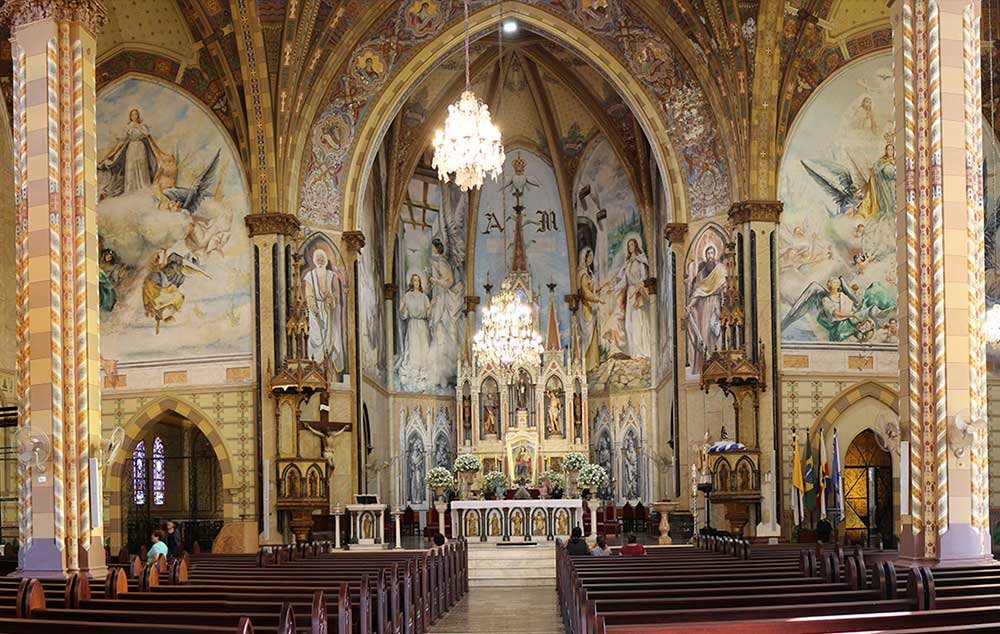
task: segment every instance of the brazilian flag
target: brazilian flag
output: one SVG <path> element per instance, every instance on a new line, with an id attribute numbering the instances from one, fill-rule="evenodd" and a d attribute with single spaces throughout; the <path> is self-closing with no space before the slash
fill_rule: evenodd
<path id="1" fill-rule="evenodd" d="M 804 509 L 815 509 L 817 505 L 817 474 L 812 449 L 811 439 L 807 436 L 806 445 L 806 450 L 804 466 L 804 490 L 803 495 L 804 505 Z"/>

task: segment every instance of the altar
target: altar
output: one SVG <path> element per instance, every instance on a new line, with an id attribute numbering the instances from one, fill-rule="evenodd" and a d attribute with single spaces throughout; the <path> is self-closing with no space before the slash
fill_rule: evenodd
<path id="1" fill-rule="evenodd" d="M 576 499 L 483 500 L 452 501 L 451 505 L 452 525 L 456 537 L 463 537 L 470 541 L 493 542 L 511 542 L 552 541 L 557 538 L 567 540 L 574 526 L 583 526 L 583 501 Z"/>
<path id="2" fill-rule="evenodd" d="M 351 543 L 361 546 L 381 546 L 385 543 L 384 532 L 386 504 L 379 504 L 376 499 L 374 503 L 357 503 L 351 504 L 346 507 L 351 516 Z M 360 502 L 359 496 L 355 496 L 356 501 Z"/>

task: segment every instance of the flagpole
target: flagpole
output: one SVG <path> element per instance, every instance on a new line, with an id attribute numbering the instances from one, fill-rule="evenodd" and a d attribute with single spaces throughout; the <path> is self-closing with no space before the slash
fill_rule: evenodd
<path id="1" fill-rule="evenodd" d="M 827 516 L 826 500 L 827 484 L 826 476 L 827 470 L 825 456 L 825 439 L 822 427 L 820 427 L 819 434 L 820 441 L 819 450 L 819 463 L 820 473 L 819 477 L 820 487 L 820 515 L 824 520 Z"/>

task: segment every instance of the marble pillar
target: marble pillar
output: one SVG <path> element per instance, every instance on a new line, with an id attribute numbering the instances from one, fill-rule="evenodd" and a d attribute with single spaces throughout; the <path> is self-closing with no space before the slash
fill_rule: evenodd
<path id="1" fill-rule="evenodd" d="M 100 474 L 97 461 L 100 438 L 99 333 L 95 78 L 96 34 L 107 19 L 103 7 L 95 0 L 9 0 L 0 10 L 0 17 L 11 25 L 13 66 L 13 130 L 15 169 L 18 394 L 22 443 L 34 456 L 19 463 L 19 496 L 22 501 L 19 523 L 20 550 L 18 575 L 28 577 L 63 577 L 75 572 L 102 578 L 106 573 L 101 507 Z"/>
<path id="2" fill-rule="evenodd" d="M 902 533 L 900 551 L 904 558 L 933 564 L 982 561 L 990 557 L 988 497 L 984 315 L 985 290 L 979 18 L 979 0 L 895 0 L 890 9 L 893 24 L 897 176 L 896 181 L 900 339 L 900 420 L 902 447 L 909 447 L 909 477 L 901 482 Z"/>

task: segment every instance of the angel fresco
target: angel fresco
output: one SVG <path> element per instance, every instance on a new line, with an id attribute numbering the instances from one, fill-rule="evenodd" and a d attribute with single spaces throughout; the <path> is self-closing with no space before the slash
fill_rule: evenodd
<path id="1" fill-rule="evenodd" d="M 143 284 L 142 297 L 145 314 L 156 321 L 155 333 L 159 335 L 161 322 L 172 322 L 176 313 L 181 309 L 186 298 L 180 288 L 188 275 L 197 274 L 207 278 L 211 277 L 193 256 L 183 256 L 173 251 L 169 255 L 164 251 L 155 253 L 150 264 L 150 271 Z"/>
<path id="2" fill-rule="evenodd" d="M 856 287 L 849 287 L 842 276 L 829 278 L 825 287 L 816 282 L 811 282 L 803 291 L 796 302 L 782 320 L 781 326 L 784 330 L 807 314 L 812 314 L 820 326 L 827 332 L 829 342 L 839 342 L 853 340 L 859 343 L 873 342 L 880 330 L 894 327 L 897 306 L 894 293 L 878 282 L 873 282 L 858 296 Z"/>

